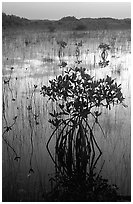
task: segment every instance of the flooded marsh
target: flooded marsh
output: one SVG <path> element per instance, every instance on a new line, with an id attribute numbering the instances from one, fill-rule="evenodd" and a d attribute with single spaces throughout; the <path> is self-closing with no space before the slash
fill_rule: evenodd
<path id="1" fill-rule="evenodd" d="M 51 117 L 48 113 L 55 109 L 53 101 L 48 102 L 48 97 L 44 98 L 40 93 L 42 85 L 49 85 L 49 80 L 51 80 L 63 72 L 68 67 L 74 66 L 76 60 L 75 53 L 75 44 L 82 41 L 79 58 L 82 62 L 82 67 L 86 68 L 89 74 L 97 79 L 105 78 L 107 75 L 115 79 L 117 83 L 121 85 L 124 98 L 124 105 L 115 106 L 110 110 L 101 108 L 102 115 L 99 118 L 99 122 L 104 132 L 104 135 L 97 125 L 94 129 L 94 132 L 100 147 L 103 153 L 98 163 L 98 168 L 102 170 L 101 174 L 106 178 L 108 178 L 110 183 L 118 186 L 120 195 L 130 195 L 131 193 L 131 117 L 131 89 L 130 85 L 131 67 L 131 35 L 130 30 L 106 30 L 108 31 L 68 32 L 43 32 L 21 31 L 13 32 L 9 33 L 3 32 L 2 41 L 2 75 L 2 114 L 3 112 L 2 120 L 3 126 L 2 135 L 3 139 L 2 150 L 3 157 L 2 164 L 3 172 L 2 176 L 3 194 L 3 201 L 42 201 L 44 194 L 50 190 L 51 186 L 50 178 L 54 173 L 55 169 L 47 151 L 46 146 L 48 140 L 53 130 L 53 126 L 48 121 Z M 109 44 L 111 48 L 108 52 L 109 65 L 105 67 L 99 67 L 100 55 L 100 51 L 97 47 L 102 43 Z M 61 56 L 59 56 L 60 47 L 58 41 L 66 41 L 67 45 L 62 49 Z M 51 146 L 53 153 L 55 146 L 53 140 Z M 63 69 L 63 62 L 67 62 L 67 66 Z"/>

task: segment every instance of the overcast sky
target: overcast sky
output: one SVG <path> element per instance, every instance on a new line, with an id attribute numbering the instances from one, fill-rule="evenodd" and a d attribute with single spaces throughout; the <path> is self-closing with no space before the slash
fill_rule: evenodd
<path id="1" fill-rule="evenodd" d="M 7 14 L 12 14 L 30 19 L 45 19 L 56 20 L 61 18 L 65 16 L 74 16 L 78 18 L 86 17 L 87 18 L 91 17 L 92 18 L 104 17 L 121 18 L 131 18 L 131 4 L 127 2 L 92 2 L 41 2 L 3 2 L 2 5 L 2 11 L 6 13 Z"/>

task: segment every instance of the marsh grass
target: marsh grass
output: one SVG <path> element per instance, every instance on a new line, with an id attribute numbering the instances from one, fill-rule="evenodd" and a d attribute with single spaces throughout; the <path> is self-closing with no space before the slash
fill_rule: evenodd
<path id="1" fill-rule="evenodd" d="M 73 54 L 75 51 L 75 43 L 83 41 L 84 45 L 81 48 L 81 58 L 86 66 L 87 64 L 87 69 L 90 74 L 98 79 L 102 75 L 106 74 L 106 71 L 112 75 L 110 71 L 117 70 L 117 55 L 121 56 L 124 52 L 126 58 L 126 53 L 130 51 L 130 32 L 113 31 L 111 32 L 106 31 L 92 32 L 73 32 L 51 33 L 24 31 L 20 31 L 14 32 L 12 31 L 7 33 L 3 33 L 3 39 L 2 43 L 3 49 L 3 91 L 2 95 L 3 109 L 3 137 L 8 141 L 9 145 L 3 140 L 3 201 L 25 201 L 44 200 L 42 194 L 50 190 L 50 186 L 48 174 L 54 173 L 54 168 L 48 156 L 46 146 L 49 136 L 53 132 L 53 127 L 47 121 L 52 117 L 48 114 L 54 110 L 56 106 L 52 101 L 49 105 L 46 100 L 39 95 L 40 87 L 44 84 L 48 85 L 50 80 L 55 76 L 60 74 L 65 71 L 59 68 L 60 63 L 58 54 L 59 50 L 59 46 L 56 41 L 64 40 L 67 44 L 64 50 L 64 54 L 63 61 L 71 66 L 75 60 Z M 106 153 L 106 161 L 103 167 L 103 176 L 110 175 L 110 168 L 112 173 L 110 183 L 117 183 L 119 187 L 124 185 L 125 189 L 121 188 L 121 193 L 130 192 L 130 188 L 126 179 L 130 180 L 129 164 L 130 162 L 130 133 L 128 133 L 126 140 L 124 136 L 130 128 L 130 120 L 128 116 L 130 113 L 130 109 L 124 110 L 120 107 L 111 112 L 111 114 L 107 111 L 103 111 L 105 116 L 110 118 L 107 124 L 106 117 L 100 118 L 100 122 L 108 137 L 105 141 L 101 140 L 97 136 L 97 142 Z M 98 46 L 101 42 L 105 42 L 109 44 L 113 36 L 116 36 L 115 45 L 115 57 L 110 62 L 114 62 L 110 68 L 102 71 L 98 67 Z M 120 74 L 117 78 L 118 83 L 122 82 L 122 89 L 127 97 L 126 87 L 128 86 L 130 91 L 130 85 L 124 80 L 129 78 L 127 74 L 130 63 L 123 58 L 124 63 L 124 67 L 120 68 Z M 94 128 L 95 133 L 102 136 L 97 127 Z M 115 163 L 112 159 L 115 154 L 119 156 Z M 50 145 L 54 154 L 54 140 Z M 121 120 L 122 113 L 126 117 L 126 121 Z M 100 170 L 104 159 L 101 158 L 99 169 Z M 121 150 L 118 154 L 117 149 L 121 143 Z M 119 133 L 119 128 L 123 129 L 124 126 L 124 131 Z M 94 67 L 94 52 L 95 54 L 95 70 Z M 117 71 L 113 74 L 113 78 L 115 78 Z M 115 123 L 113 116 L 117 118 Z M 112 161 L 115 168 L 115 171 L 112 166 Z M 122 175 L 128 175 L 127 179 Z M 123 81 L 123 72 L 125 77 Z M 4 80 L 10 82 L 4 83 Z M 126 101 L 129 106 L 130 102 Z M 114 51 L 111 50 L 113 56 Z M 108 154 L 110 158 L 108 162 Z M 119 182 L 117 179 L 119 176 Z M 5 132 L 5 130 L 10 130 Z M 35 89 L 36 84 L 37 88 Z"/>

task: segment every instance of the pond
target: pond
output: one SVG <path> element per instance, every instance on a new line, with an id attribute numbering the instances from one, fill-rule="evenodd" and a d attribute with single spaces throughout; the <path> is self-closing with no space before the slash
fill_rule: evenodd
<path id="1" fill-rule="evenodd" d="M 3 172 L 2 176 L 3 188 L 3 200 L 10 201 L 29 201 L 33 200 L 37 201 L 41 200 L 42 192 L 47 192 L 50 188 L 51 183 L 49 181 L 50 177 L 54 174 L 54 166 L 46 149 L 46 144 L 53 128 L 48 122 L 50 117 L 49 112 L 54 109 L 54 104 L 50 102 L 40 94 L 41 85 L 48 85 L 50 80 L 64 71 L 64 68 L 60 68 L 60 60 L 58 55 L 59 51 L 59 46 L 57 42 L 61 39 L 68 43 L 63 52 L 62 60 L 66 62 L 68 67 L 73 66 L 75 61 L 75 42 L 82 42 L 82 46 L 80 50 L 80 57 L 83 66 L 87 68 L 89 74 L 97 79 L 104 78 L 108 75 L 115 79 L 118 84 L 121 84 L 123 94 L 125 99 L 124 102 L 125 105 L 114 106 L 111 110 L 102 109 L 102 114 L 99 119 L 100 124 L 104 131 L 105 138 L 99 127 L 94 128 L 95 135 L 103 154 L 98 163 L 98 168 L 102 168 L 101 174 L 108 179 L 111 184 L 116 184 L 119 189 L 119 193 L 123 195 L 131 195 L 131 115 L 131 89 L 130 85 L 131 67 L 131 47 L 130 30 L 124 31 L 92 31 L 83 33 L 79 32 L 49 33 L 22 32 L 3 34 L 3 84 L 2 88 L 3 110 L 3 125 L 2 164 Z M 107 43 L 112 47 L 108 52 L 109 66 L 101 68 L 99 65 L 100 55 L 98 47 L 100 43 Z M 54 152 L 54 141 L 52 141 L 51 147 Z M 10 127 L 7 132 L 7 127 Z"/>

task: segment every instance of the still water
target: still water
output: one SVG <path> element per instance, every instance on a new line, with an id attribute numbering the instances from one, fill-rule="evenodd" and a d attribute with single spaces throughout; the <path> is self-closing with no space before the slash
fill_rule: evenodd
<path id="1" fill-rule="evenodd" d="M 48 60 L 48 55 L 43 54 L 43 60 L 37 52 L 35 57 L 22 59 L 21 57 L 15 57 L 7 60 L 5 54 L 3 57 L 3 81 L 10 79 L 9 84 L 3 83 L 3 105 L 4 109 L 3 114 L 3 132 L 5 131 L 4 127 L 13 125 L 10 131 L 3 134 L 3 136 L 13 148 L 12 150 L 3 139 L 3 159 L 2 163 L 3 173 L 3 194 L 20 201 L 33 199 L 38 201 L 43 192 L 50 190 L 50 184 L 49 179 L 54 172 L 54 166 L 50 158 L 46 149 L 46 143 L 53 129 L 48 122 L 49 117 L 49 111 L 53 111 L 54 105 L 41 95 L 40 94 L 40 89 L 43 84 L 48 85 L 49 80 L 62 73 L 62 70 L 59 66 L 60 62 L 57 54 L 49 55 L 52 60 Z M 97 126 L 94 130 L 97 141 L 103 153 L 98 164 L 99 170 L 102 165 L 102 173 L 103 177 L 109 179 L 109 183 L 116 184 L 119 188 L 119 192 L 124 195 L 130 195 L 131 187 L 130 157 L 131 145 L 131 132 L 130 130 L 131 126 L 130 122 L 131 118 L 131 94 L 130 87 L 131 65 L 131 55 L 129 42 L 125 46 L 125 50 L 119 45 L 117 50 L 113 53 L 109 52 L 108 58 L 110 62 L 108 67 L 100 68 L 98 64 L 100 59 L 99 50 L 93 49 L 94 41 L 88 52 L 88 44 L 84 43 L 84 49 L 82 49 L 80 57 L 82 61 L 82 66 L 86 67 L 91 76 L 97 78 L 103 78 L 108 75 L 116 79 L 116 83 L 121 84 L 123 94 L 125 98 L 124 104 L 127 106 L 125 107 L 121 105 L 113 107 L 110 111 L 103 108 L 99 121 L 104 131 L 106 138 Z M 74 55 L 67 54 L 64 55 L 64 61 L 67 62 L 68 66 L 72 66 L 75 59 Z M 54 152 L 54 141 L 52 141 L 51 147 Z M 18 160 L 14 160 L 17 153 Z M 14 124 L 14 117 L 17 116 L 17 118 Z M 11 67 L 15 68 L 11 71 Z M 34 88 L 36 84 L 38 88 Z"/>

